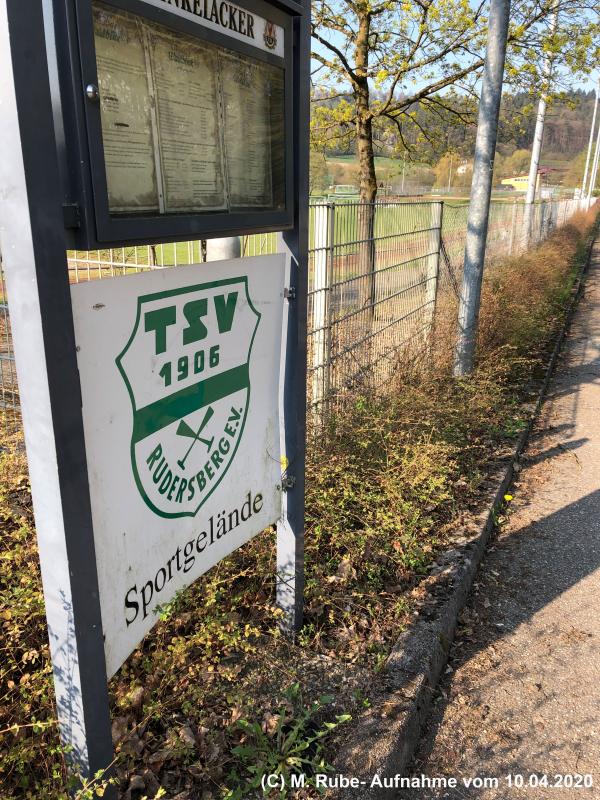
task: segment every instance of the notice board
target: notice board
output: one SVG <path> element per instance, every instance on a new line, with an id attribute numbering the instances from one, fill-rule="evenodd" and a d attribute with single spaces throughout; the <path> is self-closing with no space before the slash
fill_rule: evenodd
<path id="1" fill-rule="evenodd" d="M 101 2 L 93 2 L 94 31 L 109 212 L 115 216 L 149 212 L 171 214 L 228 211 L 242 208 L 278 210 L 286 203 L 281 176 L 284 158 L 284 68 L 180 32 Z M 254 19 L 249 15 L 242 19 L 245 27 Z"/>

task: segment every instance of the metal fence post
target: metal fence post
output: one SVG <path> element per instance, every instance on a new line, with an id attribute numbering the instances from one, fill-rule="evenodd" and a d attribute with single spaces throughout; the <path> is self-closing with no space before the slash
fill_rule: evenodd
<path id="1" fill-rule="evenodd" d="M 512 207 L 511 225 L 508 252 L 509 256 L 513 254 L 515 239 L 516 232 L 517 214 L 517 202 L 513 202 Z"/>
<path id="2" fill-rule="evenodd" d="M 550 210 L 548 226 L 548 234 L 549 236 L 557 226 L 558 216 L 558 205 L 557 201 L 551 200 L 549 204 L 550 206 Z"/>
<path id="3" fill-rule="evenodd" d="M 322 418 L 322 404 L 327 395 L 328 345 L 329 270 L 331 223 L 332 205 L 320 203 L 314 206 L 313 227 L 314 240 L 312 302 L 312 402 L 314 410 L 315 422 Z"/>
<path id="4" fill-rule="evenodd" d="M 541 206 L 540 225 L 538 243 L 544 241 L 545 237 L 546 239 L 548 224 L 548 205 L 547 201 L 542 201 Z"/>
<path id="5" fill-rule="evenodd" d="M 331 362 L 332 338 L 332 288 L 334 276 L 335 239 L 336 207 L 335 202 L 330 204 L 328 219 L 328 253 L 326 269 L 326 306 L 325 319 L 326 331 L 325 354 L 325 383 L 324 387 L 325 413 L 329 412 L 327 406 L 330 393 L 332 370 L 333 366 Z"/>
<path id="6" fill-rule="evenodd" d="M 441 237 L 443 206 L 443 201 L 432 203 L 431 208 L 431 217 L 429 237 L 429 254 L 427 259 L 426 276 L 426 296 L 425 301 L 427 310 L 426 315 L 427 322 L 426 325 L 427 330 L 426 335 L 430 335 L 434 320 L 435 308 L 439 278 L 440 253 L 441 249 Z"/>

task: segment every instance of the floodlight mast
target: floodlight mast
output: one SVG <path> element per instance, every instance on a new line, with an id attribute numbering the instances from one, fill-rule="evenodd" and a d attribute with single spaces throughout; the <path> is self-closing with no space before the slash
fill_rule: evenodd
<path id="1" fill-rule="evenodd" d="M 598 168 L 600 157 L 600 123 L 597 132 L 595 152 L 593 163 L 587 194 L 587 202 L 588 208 L 591 201 L 592 194 L 596 183 Z"/>
<path id="2" fill-rule="evenodd" d="M 484 261 L 488 226 L 493 172 L 503 80 L 511 2 L 507 0 L 491 0 L 489 16 L 488 38 L 480 101 L 471 193 L 468 216 L 463 275 L 458 317 L 458 335 L 455 350 L 454 375 L 458 377 L 470 374 L 474 365 L 477 325 L 479 314 Z"/>
<path id="3" fill-rule="evenodd" d="M 550 52 L 544 60 L 542 71 L 542 78 L 544 85 L 539 101 L 531 157 L 527 191 L 525 201 L 524 236 L 524 247 L 528 246 L 531 234 L 533 204 L 536 198 L 539 179 L 539 168 L 544 132 L 548 91 L 553 69 L 553 57 Z M 558 22 L 558 2 L 553 2 L 553 10 L 550 20 L 550 37 L 554 36 Z"/>
<path id="4" fill-rule="evenodd" d="M 595 97 L 593 114 L 588 145 L 584 172 L 580 194 L 580 204 L 587 201 L 587 182 L 594 137 L 598 106 L 600 95 L 600 79 L 595 87 Z"/>

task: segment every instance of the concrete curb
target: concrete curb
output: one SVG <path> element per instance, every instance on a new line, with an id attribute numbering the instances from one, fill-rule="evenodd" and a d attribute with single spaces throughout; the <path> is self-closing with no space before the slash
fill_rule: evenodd
<path id="1" fill-rule="evenodd" d="M 360 786 L 335 789 L 332 796 L 357 800 L 392 797 L 394 789 L 370 785 L 374 776 L 391 779 L 404 774 L 419 741 L 422 726 L 428 715 L 434 690 L 447 661 L 459 614 L 464 606 L 493 530 L 496 516 L 514 476 L 515 466 L 524 450 L 543 402 L 574 312 L 582 293 L 597 231 L 595 224 L 587 246 L 587 254 L 573 289 L 563 323 L 547 366 L 545 376 L 527 425 L 521 434 L 508 462 L 490 480 L 491 487 L 485 502 L 486 510 L 474 519 L 465 534 L 454 541 L 456 548 L 445 553 L 438 561 L 430 599 L 421 604 L 414 624 L 400 636 L 388 659 L 387 668 L 381 681 L 384 697 L 358 719 L 348 739 L 342 743 L 334 763 L 335 773 L 358 779 Z M 443 599 L 436 603 L 435 594 L 443 594 Z"/>

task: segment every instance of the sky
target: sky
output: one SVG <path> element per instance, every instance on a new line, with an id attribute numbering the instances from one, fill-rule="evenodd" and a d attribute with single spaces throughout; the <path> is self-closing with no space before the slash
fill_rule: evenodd
<path id="1" fill-rule="evenodd" d="M 600 65 L 598 70 L 588 77 L 582 76 L 578 76 L 577 81 L 572 85 L 573 90 L 593 91 L 597 85 L 600 78 Z M 332 43 L 341 49 L 345 40 L 343 36 L 334 32 L 326 31 L 327 37 Z M 313 59 L 312 63 L 313 79 L 313 85 L 318 88 L 324 70 L 316 71 L 320 65 Z M 327 57 L 332 55 L 329 50 L 313 39 L 312 45 L 314 51 L 321 53 Z M 582 25 L 586 19 L 590 19 L 590 13 L 586 12 L 582 17 Z M 556 68 L 561 72 L 564 77 L 567 74 L 564 68 L 559 65 Z M 419 87 L 419 83 L 410 85 L 411 91 Z M 476 89 L 479 91 L 479 84 Z M 473 0 L 471 0 L 471 4 L 473 5 Z"/>

